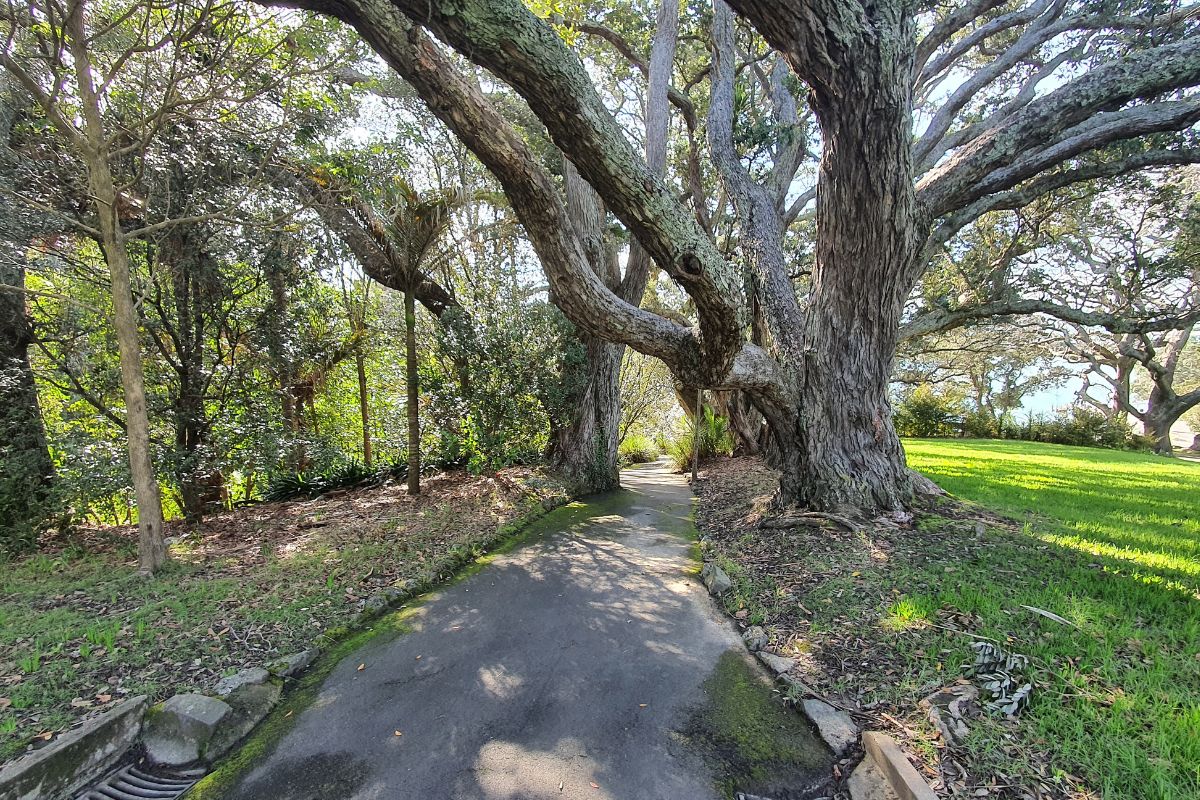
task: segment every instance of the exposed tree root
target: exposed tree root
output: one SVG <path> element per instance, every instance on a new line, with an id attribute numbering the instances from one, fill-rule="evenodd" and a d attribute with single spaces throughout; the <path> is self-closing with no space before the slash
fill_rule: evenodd
<path id="1" fill-rule="evenodd" d="M 824 512 L 790 512 L 782 516 L 763 519 L 759 524 L 759 528 L 770 529 L 785 529 L 804 526 L 817 527 L 823 527 L 823 523 L 830 522 L 850 532 L 855 532 L 859 531 L 859 526 L 848 518 L 840 515 Z"/>

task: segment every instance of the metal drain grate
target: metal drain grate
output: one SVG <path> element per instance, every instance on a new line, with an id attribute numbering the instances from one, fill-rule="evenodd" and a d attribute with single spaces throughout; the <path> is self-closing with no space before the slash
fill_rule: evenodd
<path id="1" fill-rule="evenodd" d="M 204 769 L 178 770 L 160 770 L 150 771 L 135 764 L 130 764 L 116 771 L 99 783 L 84 791 L 75 800 L 174 800 L 179 797 L 206 774 Z"/>

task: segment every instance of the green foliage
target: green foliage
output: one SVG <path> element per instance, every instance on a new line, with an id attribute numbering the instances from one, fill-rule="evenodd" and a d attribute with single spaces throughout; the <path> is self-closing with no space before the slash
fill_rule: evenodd
<path id="1" fill-rule="evenodd" d="M 698 431 L 690 421 L 683 423 L 686 427 L 681 427 L 666 445 L 666 452 L 675 468 L 680 471 L 687 471 L 691 469 L 693 457 L 696 453 L 696 435 L 699 435 L 699 456 L 701 460 L 717 455 L 731 455 L 733 450 L 733 437 L 726 418 L 715 414 L 709 406 L 704 408 Z"/>
<path id="2" fill-rule="evenodd" d="M 320 472 L 299 472 L 274 476 L 269 482 L 262 499 L 271 502 L 281 501 L 301 497 L 312 498 L 336 489 L 357 487 L 379 483 L 383 476 L 391 475 L 395 467 L 394 463 L 381 470 L 370 470 L 356 460 L 334 462 Z M 407 474 L 406 464 L 403 473 Z"/>
<path id="3" fill-rule="evenodd" d="M 960 397 L 950 393 L 937 393 L 930 384 L 922 384 L 901 400 L 896 410 L 895 421 L 897 432 L 902 436 L 932 437 L 953 435 L 957 432 L 959 423 L 962 419 L 965 409 Z"/>
<path id="4" fill-rule="evenodd" d="M 1031 416 L 1025 425 L 1014 438 L 1055 444 L 1123 449 L 1147 449 L 1145 437 L 1135 436 L 1128 423 L 1121 417 L 1110 417 L 1091 409 L 1077 407 L 1050 418 L 1039 418 Z"/>
<path id="5" fill-rule="evenodd" d="M 651 462 L 658 458 L 660 452 L 658 447 L 650 437 L 639 434 L 630 434 L 621 443 L 618 448 L 618 455 L 621 465 L 627 465 Z"/>

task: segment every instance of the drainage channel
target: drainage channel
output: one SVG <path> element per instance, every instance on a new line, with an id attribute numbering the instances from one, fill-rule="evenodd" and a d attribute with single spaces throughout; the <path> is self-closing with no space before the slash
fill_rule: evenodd
<path id="1" fill-rule="evenodd" d="M 117 770 L 76 797 L 76 800 L 176 800 L 206 773 L 205 769 L 177 770 L 154 769 L 136 764 L 129 764 Z"/>

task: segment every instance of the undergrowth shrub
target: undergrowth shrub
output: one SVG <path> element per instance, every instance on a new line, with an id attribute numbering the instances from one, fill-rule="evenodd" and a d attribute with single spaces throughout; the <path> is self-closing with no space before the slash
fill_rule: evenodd
<path id="1" fill-rule="evenodd" d="M 902 436 L 925 437 L 949 436 L 958 433 L 958 424 L 964 415 L 965 409 L 961 399 L 949 394 L 936 392 L 926 383 L 914 389 L 910 394 L 899 402 L 895 416 L 896 431 Z"/>
<path id="2" fill-rule="evenodd" d="M 650 437 L 638 434 L 629 434 L 620 444 L 618 450 L 618 457 L 622 466 L 651 462 L 657 459 L 660 452 L 659 448 Z"/>
<path id="3" fill-rule="evenodd" d="M 705 408 L 697 431 L 691 422 L 685 422 L 674 438 L 667 442 L 666 451 L 676 469 L 680 471 L 687 471 L 691 469 L 693 456 L 697 449 L 695 445 L 695 435 L 699 435 L 699 456 L 701 461 L 715 455 L 731 455 L 733 450 L 733 437 L 726 418 L 715 414 L 711 408 Z"/>

